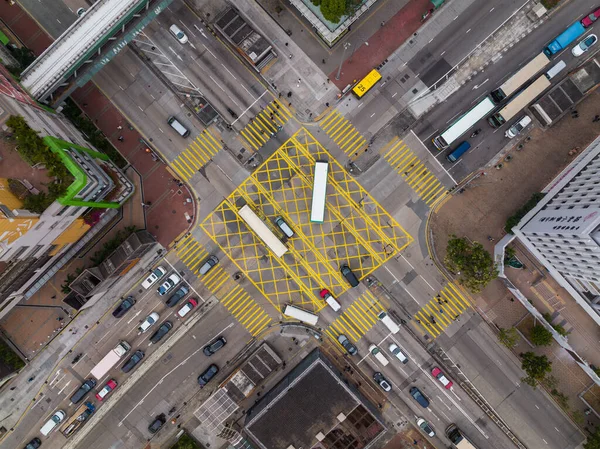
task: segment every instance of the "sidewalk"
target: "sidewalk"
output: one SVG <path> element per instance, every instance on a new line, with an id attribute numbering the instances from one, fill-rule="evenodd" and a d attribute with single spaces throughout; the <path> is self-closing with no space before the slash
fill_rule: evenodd
<path id="1" fill-rule="evenodd" d="M 127 121 L 118 110 L 96 87 L 92 81 L 74 92 L 72 97 L 80 107 L 121 153 L 142 177 L 143 201 L 152 204 L 146 211 L 146 228 L 162 245 L 166 247 L 189 228 L 193 220 L 195 205 L 194 198 L 185 187 L 180 189 L 173 182 L 173 176 L 162 162 L 153 160 L 152 154 L 145 152 L 146 146 L 140 142 L 141 136 L 137 131 L 128 129 Z M 17 4 L 11 6 L 6 2 L 0 2 L 0 19 L 30 48 L 38 55 L 53 41 L 28 14 Z M 120 134 L 125 138 L 123 142 L 118 141 Z M 193 201 L 189 204 L 185 198 L 189 198 Z M 117 126 L 122 126 L 123 130 L 118 130 Z"/>

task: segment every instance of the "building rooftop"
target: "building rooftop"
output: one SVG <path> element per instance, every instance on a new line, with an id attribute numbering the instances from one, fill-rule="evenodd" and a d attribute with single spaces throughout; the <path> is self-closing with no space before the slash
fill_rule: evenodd
<path id="1" fill-rule="evenodd" d="M 247 412 L 246 430 L 260 447 L 267 449 L 310 448 L 314 446 L 344 448 L 346 444 L 339 445 L 339 434 L 349 435 L 343 440 L 356 442 L 347 446 L 356 448 L 365 447 L 386 429 L 377 418 L 377 412 L 363 399 L 359 393 L 348 386 L 333 367 L 322 355 L 319 350 L 315 350 L 306 358 L 275 387 L 264 396 L 262 400 Z M 352 414 L 354 418 L 347 419 Z M 336 432 L 330 432 L 336 427 Z"/>

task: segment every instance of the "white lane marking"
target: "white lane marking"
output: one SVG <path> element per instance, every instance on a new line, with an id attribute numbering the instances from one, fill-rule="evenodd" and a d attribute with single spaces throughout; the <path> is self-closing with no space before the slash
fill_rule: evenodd
<path id="1" fill-rule="evenodd" d="M 244 90 L 246 90 L 246 92 L 253 98 L 251 99 L 255 99 L 254 95 L 242 84 L 243 85 L 241 85 Z"/>
<path id="2" fill-rule="evenodd" d="M 206 302 L 204 298 L 199 294 L 191 284 L 192 283 L 187 282 L 188 287 L 201 299 L 203 303 Z M 176 272 L 177 272 L 176 268 L 167 260 L 165 258 L 164 261 Z"/>
<path id="3" fill-rule="evenodd" d="M 224 92 L 225 92 L 225 90 L 212 76 L 211 74 L 210 76 L 209 76 L 212 81 Z"/>
<path id="4" fill-rule="evenodd" d="M 440 55 L 441 56 L 443 56 L 446 52 L 447 51 L 443 51 Z"/>
<path id="5" fill-rule="evenodd" d="M 57 379 L 61 372 L 61 369 L 58 369 L 56 373 L 54 378 L 49 382 L 50 387 L 52 388 L 53 383 L 56 381 L 57 381 Z"/>
<path id="6" fill-rule="evenodd" d="M 556 427 L 555 426 L 555 430 L 560 433 L 560 430 Z"/>
<path id="7" fill-rule="evenodd" d="M 462 400 L 456 393 L 455 394 L 454 387 L 451 387 L 450 390 L 459 401 L 463 401 Z"/>
<path id="8" fill-rule="evenodd" d="M 451 407 L 448 406 L 439 395 L 436 395 L 436 396 L 442 404 L 448 408 L 448 410 L 451 410 Z"/>
<path id="9" fill-rule="evenodd" d="M 140 316 L 141 310 L 139 310 L 139 312 L 138 310 L 128 322 L 127 320 L 127 324 L 130 324 L 139 314 Z"/>
<path id="10" fill-rule="evenodd" d="M 548 444 L 546 440 L 542 438 L 542 440 L 547 446 Z"/>
<path id="11" fill-rule="evenodd" d="M 218 59 L 210 50 L 207 46 L 203 44 L 203 45 L 208 52 L 216 59 Z"/>
<path id="12" fill-rule="evenodd" d="M 415 269 L 413 265 L 407 260 L 405 256 L 401 255 L 401 256 L 404 260 L 411 268 L 412 269 L 414 270 Z"/>
<path id="13" fill-rule="evenodd" d="M 192 36 L 196 37 L 196 36 L 193 32 L 183 21 L 179 19 L 179 20 L 183 27 L 184 27 L 189 31 Z M 191 46 L 191 41 L 190 44 Z"/>
<path id="14" fill-rule="evenodd" d="M 493 8 L 495 7 L 491 8 L 489 12 L 491 13 L 495 8 Z"/>
<path id="15" fill-rule="evenodd" d="M 237 79 L 233 73 L 223 64 L 221 64 L 224 69 L 235 79 L 237 80 Z"/>
<path id="16" fill-rule="evenodd" d="M 391 98 L 394 98 L 397 94 L 397 92 L 393 94 Z"/>
<path id="17" fill-rule="evenodd" d="M 459 16 L 456 16 L 453 20 L 453 21 L 457 20 Z"/>
<path id="18" fill-rule="evenodd" d="M 118 427 L 122 426 L 123 422 L 127 419 L 130 414 L 134 412 L 137 407 L 141 405 L 144 401 L 153 391 L 156 388 L 171 374 L 177 369 L 182 366 L 197 353 L 203 350 L 204 346 L 213 341 L 216 337 L 220 335 L 226 330 L 234 326 L 233 322 L 227 326 L 217 333 L 207 341 L 203 344 L 195 351 L 171 370 L 164 375 L 148 392 L 123 418 L 119 423 Z"/>
<path id="19" fill-rule="evenodd" d="M 113 332 L 112 328 L 111 330 L 109 330 L 95 343 L 97 344 L 99 343 L 105 338 L 112 332 Z"/>
<path id="20" fill-rule="evenodd" d="M 539 410 L 540 408 L 538 405 L 534 404 L 534 406 L 537 407 L 535 408 Z"/>
<path id="21" fill-rule="evenodd" d="M 433 412 L 431 408 L 426 409 L 439 421 L 441 421 L 439 417 Z"/>
<path id="22" fill-rule="evenodd" d="M 467 30 L 466 33 L 467 35 L 471 30 L 471 28 Z"/>
<path id="23" fill-rule="evenodd" d="M 437 163 L 453 182 L 456 186 L 458 184 L 457 182 L 436 158 L 434 156 L 433 160 L 437 162 Z M 416 135 L 412 129 L 411 128 L 411 132 L 415 138 L 419 140 L 425 148 L 427 151 L 427 149 L 425 146 Z"/>
<path id="24" fill-rule="evenodd" d="M 371 118 L 376 114 L 374 113 L 369 117 Z"/>
<path id="25" fill-rule="evenodd" d="M 428 286 L 434 291 L 436 290 L 429 284 L 429 283 L 422 275 L 419 275 Z"/>
<path id="26" fill-rule="evenodd" d="M 489 78 L 485 80 L 480 84 L 476 85 L 471 89 L 474 90 L 475 90 L 487 83 L 488 80 L 489 82 Z"/>
<path id="27" fill-rule="evenodd" d="M 192 25 L 201 33 L 204 38 L 207 38 L 207 36 L 205 35 L 203 30 L 199 28 L 196 24 Z"/>
<path id="28" fill-rule="evenodd" d="M 265 92 L 258 97 L 247 109 L 242 112 L 238 118 L 231 123 L 232 127 L 237 121 L 239 121 L 241 117 L 247 113 L 267 92 L 266 89 Z"/>

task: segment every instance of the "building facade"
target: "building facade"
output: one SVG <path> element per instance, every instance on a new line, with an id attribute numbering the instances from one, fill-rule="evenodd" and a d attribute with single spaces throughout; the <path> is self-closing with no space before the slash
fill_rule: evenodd
<path id="1" fill-rule="evenodd" d="M 546 195 L 512 230 L 519 239 L 546 267 L 555 279 L 574 297 L 577 303 L 600 325 L 600 136 L 552 181 L 545 190 Z"/>

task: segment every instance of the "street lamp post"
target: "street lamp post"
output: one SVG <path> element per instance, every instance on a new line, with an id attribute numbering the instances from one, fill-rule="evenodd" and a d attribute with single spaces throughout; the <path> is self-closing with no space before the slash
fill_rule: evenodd
<path id="1" fill-rule="evenodd" d="M 343 46 L 343 51 L 339 66 L 335 79 L 338 80 L 339 80 L 343 62 L 346 50 L 351 46 L 350 42 L 346 42 Z"/>

